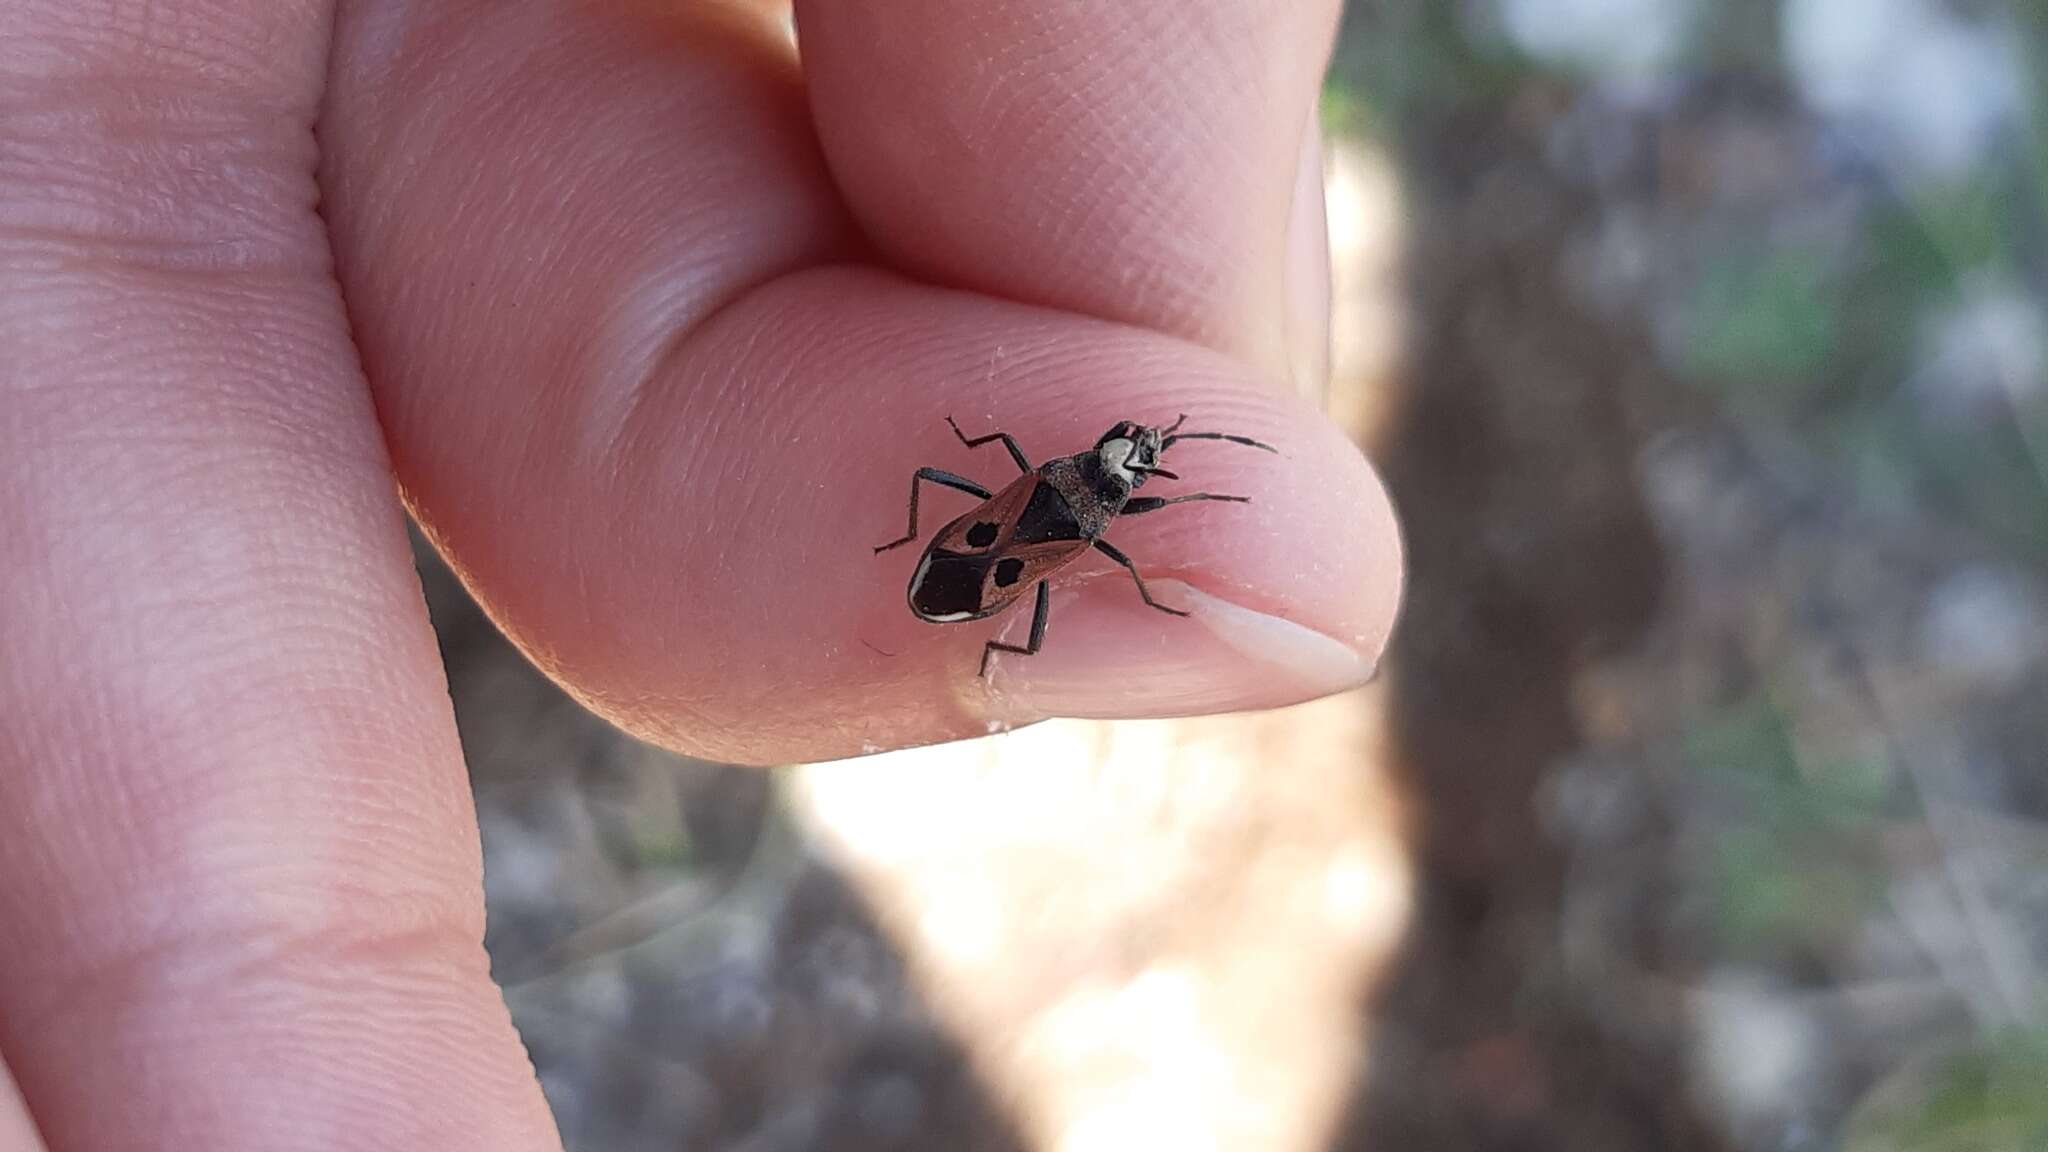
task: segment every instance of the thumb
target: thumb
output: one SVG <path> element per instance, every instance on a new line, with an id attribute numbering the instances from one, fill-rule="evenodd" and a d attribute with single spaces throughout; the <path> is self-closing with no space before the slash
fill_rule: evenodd
<path id="1" fill-rule="evenodd" d="M 1167 715 L 1276 705 L 1340 690 L 1367 676 L 1392 620 L 1400 569 L 1391 513 L 1379 484 L 1354 448 L 1313 410 L 1226 354 L 1139 327 L 913 281 L 873 264 L 820 154 L 787 36 L 729 6 L 524 6 L 477 21 L 454 4 L 345 9 L 323 131 L 327 210 L 353 321 L 399 473 L 415 513 L 509 636 L 586 704 L 637 734 L 686 753 L 749 762 L 820 759 L 969 735 L 1050 715 Z M 964 449 L 943 422 L 1012 433 L 1036 460 L 1082 450 L 1120 419 L 1160 424 L 1186 412 L 1192 427 L 1245 434 L 1279 447 L 1280 457 L 1211 441 L 1176 446 L 1183 486 L 1249 497 L 1251 504 L 1192 504 L 1111 526 L 1110 538 L 1139 563 L 1159 601 L 1193 611 L 1181 619 L 1145 607 L 1126 573 L 1093 556 L 1057 576 L 1043 650 L 976 671 L 989 638 L 1021 643 L 1030 614 L 944 626 L 918 621 L 904 601 L 917 550 L 872 551 L 902 534 L 912 470 L 933 465 L 999 487 L 1016 473 L 999 448 Z M 926 534 L 972 502 L 941 489 L 926 493 Z"/>

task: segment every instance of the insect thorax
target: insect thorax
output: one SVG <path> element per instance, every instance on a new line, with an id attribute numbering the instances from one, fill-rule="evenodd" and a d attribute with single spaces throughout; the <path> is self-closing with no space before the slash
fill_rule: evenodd
<path id="1" fill-rule="evenodd" d="M 1093 452 L 1050 460 L 1041 469 L 1041 477 L 1065 499 L 1082 531 L 1091 538 L 1101 535 L 1129 498 L 1131 490 L 1127 481 L 1097 466 Z"/>

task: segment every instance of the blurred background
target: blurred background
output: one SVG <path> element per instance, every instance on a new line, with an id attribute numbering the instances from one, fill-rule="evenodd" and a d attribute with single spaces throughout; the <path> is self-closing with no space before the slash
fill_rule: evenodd
<path id="1" fill-rule="evenodd" d="M 964 745 L 770 773 L 681 760 L 624 740 L 532 672 L 421 549 L 483 822 L 492 958 L 571 1149 L 1297 1152 L 1688 1149 L 1990 1152 L 2048 1148 L 2048 0 L 1352 0 L 1325 93 L 1337 368 L 1324 403 L 1381 464 L 1404 516 L 1412 567 L 1406 616 L 1380 682 L 1358 694 L 1269 715 L 1135 724 L 1056 723 Z"/>

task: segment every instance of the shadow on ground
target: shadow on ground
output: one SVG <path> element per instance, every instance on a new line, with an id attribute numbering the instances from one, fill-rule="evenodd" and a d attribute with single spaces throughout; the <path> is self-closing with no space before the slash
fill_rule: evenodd
<path id="1" fill-rule="evenodd" d="M 1415 812 L 1418 888 L 1415 924 L 1394 972 L 1381 987 L 1364 1025 L 1371 1065 L 1334 1147 L 1341 1149 L 1528 1150 L 1583 1152 L 1724 1147 L 1688 1099 L 1675 1002 L 1660 1023 L 1616 1015 L 1602 992 L 1582 986 L 1561 953 L 1567 860 L 1543 818 L 1543 789 L 1556 763 L 1583 745 L 1576 681 L 1590 661 L 1637 643 L 1653 619 L 1665 576 L 1659 544 L 1636 479 L 1641 437 L 1623 391 L 1657 374 L 1646 339 L 1586 313 L 1562 279 L 1565 240 L 1581 233 L 1594 208 L 1583 194 L 1560 185 L 1542 151 L 1542 120 L 1491 108 L 1416 129 L 1417 146 L 1401 157 L 1411 209 L 1407 261 L 1414 326 L 1379 458 L 1403 515 L 1410 550 L 1409 599 L 1391 657 L 1393 758 Z"/>
<path id="2" fill-rule="evenodd" d="M 634 743 L 566 698 L 501 637 L 429 549 L 418 554 L 475 786 L 485 846 L 491 958 L 569 1147 L 579 1152 L 702 1149 L 714 1152 L 906 1152 L 939 1148 L 978 1152 L 1022 1152 L 1010 1122 L 970 1072 L 959 1049 L 909 987 L 898 958 L 857 897 L 830 867 L 810 853 L 781 810 L 770 773 L 679 759 Z"/>

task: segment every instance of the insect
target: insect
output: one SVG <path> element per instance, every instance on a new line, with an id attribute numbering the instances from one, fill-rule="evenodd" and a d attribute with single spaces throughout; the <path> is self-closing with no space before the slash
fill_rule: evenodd
<path id="1" fill-rule="evenodd" d="M 1163 429 L 1123 420 L 1107 431 L 1089 450 L 1033 466 L 1010 434 L 1000 431 L 971 439 L 947 416 L 955 435 L 970 449 L 1000 440 L 1023 475 L 995 494 L 974 481 L 936 468 L 918 468 L 911 482 L 906 535 L 874 549 L 878 555 L 917 539 L 920 486 L 928 482 L 976 496 L 982 503 L 937 531 L 913 573 L 906 593 L 914 615 L 927 622 L 945 624 L 983 619 L 1000 612 L 1035 587 L 1036 599 L 1028 641 L 1023 647 L 991 640 L 985 645 L 978 676 L 986 676 L 989 659 L 998 651 L 1032 656 L 1042 648 L 1049 612 L 1048 578 L 1093 548 L 1129 571 L 1145 604 L 1176 617 L 1189 613 L 1154 601 L 1134 561 L 1102 536 L 1114 519 L 1195 501 L 1250 502 L 1247 497 L 1201 492 L 1173 497 L 1133 496 L 1149 477 L 1180 478 L 1158 465 L 1164 452 L 1182 439 L 1221 440 L 1277 453 L 1273 447 L 1244 436 L 1212 432 L 1180 433 L 1186 415 Z"/>

